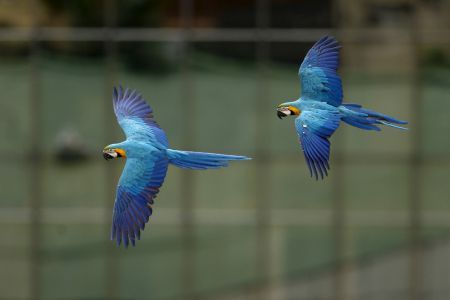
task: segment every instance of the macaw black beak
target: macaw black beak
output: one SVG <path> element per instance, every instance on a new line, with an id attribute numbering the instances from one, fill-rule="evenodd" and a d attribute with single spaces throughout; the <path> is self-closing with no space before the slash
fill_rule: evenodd
<path id="1" fill-rule="evenodd" d="M 103 156 L 105 160 L 109 160 L 114 158 L 112 155 L 106 152 L 103 152 Z"/>
<path id="2" fill-rule="evenodd" d="M 125 158 L 127 157 L 126 153 L 124 149 L 116 148 L 112 149 L 104 149 L 103 152 L 103 156 L 105 160 L 108 160 L 116 158 L 120 158 L 124 157 Z"/>
<path id="3" fill-rule="evenodd" d="M 290 115 L 291 114 L 292 114 L 290 109 L 286 107 L 278 107 L 277 110 L 277 115 L 279 119 L 283 119 L 281 118 L 286 117 Z"/>
<path id="4" fill-rule="evenodd" d="M 103 152 L 103 156 L 105 160 L 108 160 L 113 159 L 117 157 L 121 157 L 120 156 L 116 151 L 112 150 L 104 150 Z"/>
<path id="5" fill-rule="evenodd" d="M 301 113 L 299 109 L 293 106 L 279 106 L 277 109 L 277 114 L 278 118 L 283 119 L 281 118 L 286 117 L 290 115 L 300 115 L 300 113 Z"/>
<path id="6" fill-rule="evenodd" d="M 279 119 L 283 119 L 282 118 L 287 116 L 285 113 L 279 110 L 277 110 L 277 115 Z"/>

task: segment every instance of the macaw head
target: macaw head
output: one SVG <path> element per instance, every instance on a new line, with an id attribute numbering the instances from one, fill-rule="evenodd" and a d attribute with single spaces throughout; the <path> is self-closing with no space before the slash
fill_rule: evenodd
<path id="1" fill-rule="evenodd" d="M 290 115 L 292 115 L 296 116 L 300 114 L 300 110 L 295 106 L 294 106 L 292 102 L 286 102 L 277 106 L 277 116 L 281 119 Z"/>
<path id="2" fill-rule="evenodd" d="M 103 150 L 103 157 L 107 160 L 122 157 L 127 157 L 126 152 L 126 150 L 122 147 L 118 145 L 117 145 L 114 144 L 106 146 Z"/>

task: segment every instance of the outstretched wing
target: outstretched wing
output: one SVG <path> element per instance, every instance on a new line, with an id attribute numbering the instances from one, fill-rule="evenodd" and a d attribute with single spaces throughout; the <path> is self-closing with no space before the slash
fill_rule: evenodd
<path id="1" fill-rule="evenodd" d="M 328 139 L 338 127 L 340 122 L 340 118 L 337 112 L 335 112 L 324 110 L 316 110 L 314 111 L 303 111 L 299 117 L 295 121 L 296 130 L 298 134 L 306 161 L 310 171 L 311 176 L 315 176 L 317 180 L 320 173 L 321 178 L 328 175 L 329 165 L 330 143 Z"/>
<path id="2" fill-rule="evenodd" d="M 337 107 L 342 103 L 343 93 L 341 80 L 337 72 L 339 64 L 339 51 L 341 47 L 334 37 L 325 36 L 315 43 L 313 47 L 308 52 L 299 69 L 299 73 L 302 90 L 301 97 L 305 100 L 312 100 L 321 101 Z"/>
<path id="3" fill-rule="evenodd" d="M 128 158 L 117 188 L 117 193 L 113 211 L 113 221 L 111 233 L 111 240 L 116 239 L 117 245 L 121 245 L 122 240 L 126 248 L 130 241 L 134 247 L 135 240 L 140 238 L 140 231 L 143 230 L 152 212 L 152 205 L 157 194 L 165 178 L 168 166 L 168 161 L 167 157 L 155 157 L 153 156 L 143 160 L 134 158 Z"/>
<path id="4" fill-rule="evenodd" d="M 142 95 L 135 90 L 127 89 L 123 90 L 121 86 L 118 88 L 113 88 L 113 107 L 119 124 L 123 130 L 128 140 L 142 140 L 161 144 L 166 147 L 168 147 L 168 142 L 165 133 L 156 122 L 153 117 L 153 111 L 143 98 Z"/>

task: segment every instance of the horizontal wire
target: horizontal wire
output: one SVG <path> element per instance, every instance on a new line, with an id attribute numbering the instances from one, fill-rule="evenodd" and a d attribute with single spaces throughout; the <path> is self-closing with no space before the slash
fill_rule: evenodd
<path id="1" fill-rule="evenodd" d="M 63 225 L 106 224 L 111 221 L 105 214 L 104 208 L 94 208 L 81 207 L 77 208 L 41 208 L 42 224 Z M 270 218 L 269 222 L 271 226 L 332 226 L 333 211 L 329 209 L 270 209 Z M 257 226 L 257 209 L 216 209 L 198 208 L 193 210 L 195 224 L 200 225 L 240 226 Z M 348 226 L 405 227 L 410 226 L 408 210 L 402 211 L 374 210 L 366 211 L 347 209 L 345 213 Z M 155 212 L 150 221 L 153 225 L 182 225 L 182 221 L 185 215 L 180 209 L 172 208 L 155 208 Z M 20 224 L 25 225 L 30 224 L 31 208 L 13 208 L 3 207 L 0 211 L 0 224 Z M 450 227 L 450 211 L 435 210 L 421 211 L 424 226 Z"/>
<path id="2" fill-rule="evenodd" d="M 372 41 L 395 39 L 397 43 L 412 43 L 409 29 L 393 28 L 388 31 L 381 29 L 364 28 L 354 29 L 312 28 L 293 29 L 283 28 L 258 29 L 240 28 L 227 29 L 203 28 L 184 29 L 180 28 L 111 28 L 89 27 L 85 28 L 73 27 L 41 27 L 37 28 L 0 28 L 0 41 L 27 41 L 31 40 L 44 41 L 95 41 L 102 42 L 106 41 L 129 42 L 159 41 L 176 42 L 182 41 L 205 42 L 254 42 L 258 41 L 279 42 L 312 42 L 324 35 L 332 33 L 345 42 L 366 43 Z M 450 43 L 450 30 L 420 30 L 419 34 L 422 43 L 434 43 L 443 44 Z"/>

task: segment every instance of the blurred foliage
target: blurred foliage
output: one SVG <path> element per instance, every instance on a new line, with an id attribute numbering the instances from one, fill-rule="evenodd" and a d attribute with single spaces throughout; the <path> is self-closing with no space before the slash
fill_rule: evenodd
<path id="1" fill-rule="evenodd" d="M 69 20 L 69 25 L 75 26 L 96 27 L 104 26 L 108 18 L 107 13 L 113 13 L 114 9 L 119 12 L 116 26 L 117 25 L 128 27 L 148 27 L 155 26 L 159 24 L 163 9 L 168 1 L 160 0 L 154 0 L 150 1 L 142 0 L 134 0 L 100 1 L 82 0 L 74 1 L 45 0 L 41 0 L 50 10 L 52 14 L 65 15 Z M 106 3 L 111 3 L 111 5 L 106 5 Z M 111 11 L 108 10 L 109 6 Z"/>
<path id="2" fill-rule="evenodd" d="M 0 56 L 5 57 L 11 56 L 16 57 L 23 57 L 29 54 L 29 45 L 30 43 L 26 41 L 2 41 L 0 45 Z"/>
<path id="3" fill-rule="evenodd" d="M 140 0 L 118 0 L 114 5 L 108 6 L 106 1 L 97 1 L 83 0 L 75 1 L 41 0 L 48 8 L 50 12 L 50 19 L 54 19 L 52 16 L 57 16 L 55 19 L 62 20 L 63 24 L 56 24 L 60 26 L 89 27 L 102 27 L 108 25 L 124 27 L 155 27 L 160 24 L 164 9 L 168 2 L 161 0 L 154 0 L 150 1 Z M 151 70 L 152 72 L 165 73 L 171 70 L 171 62 L 166 56 L 163 47 L 157 43 L 141 43 L 138 45 L 134 43 L 127 43 L 121 45 L 119 49 L 121 59 L 125 66 L 136 71 L 143 72 Z M 81 48 L 78 43 L 60 42 L 47 42 L 44 47 L 50 51 L 62 54 L 90 56 L 100 56 L 104 55 L 104 45 L 97 43 L 85 43 Z M 113 13 L 118 10 L 117 21 L 107 15 Z"/>
<path id="4" fill-rule="evenodd" d="M 424 56 L 424 58 L 425 64 L 433 66 L 441 67 L 450 66 L 450 58 L 448 54 L 445 50 L 444 48 L 433 47 L 425 51 Z"/>
<path id="5" fill-rule="evenodd" d="M 150 71 L 153 73 L 166 74 L 173 70 L 178 59 L 171 60 L 170 55 L 165 46 L 164 43 L 158 42 L 147 43 L 143 42 L 136 42 L 132 43 L 121 43 L 119 49 L 121 60 L 127 68 L 140 73 Z"/>
<path id="6" fill-rule="evenodd" d="M 51 16 L 57 15 L 64 16 L 68 19 L 68 24 L 75 26 L 102 26 L 104 23 L 104 16 L 103 1 L 92 1 L 86 0 L 70 1 L 48 0 L 41 0 L 49 9 Z"/>

